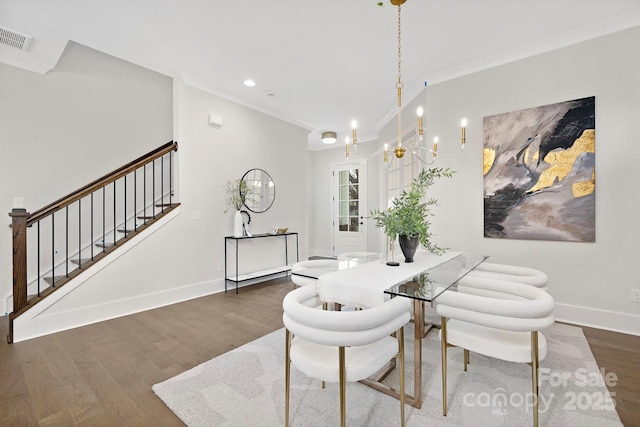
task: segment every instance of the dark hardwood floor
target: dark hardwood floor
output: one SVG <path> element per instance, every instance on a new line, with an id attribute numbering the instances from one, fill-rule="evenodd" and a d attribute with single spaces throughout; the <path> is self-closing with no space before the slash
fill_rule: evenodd
<path id="1" fill-rule="evenodd" d="M 294 287 L 287 277 L 243 288 L 237 296 L 234 292 L 222 293 L 10 345 L 4 339 L 7 333 L 8 321 L 6 317 L 0 319 L 0 334 L 3 338 L 0 347 L 0 425 L 15 426 L 31 425 L 50 426 L 178 426 L 183 424 L 153 393 L 151 386 L 176 375 L 216 356 L 282 327 L 281 298 Z M 618 383 L 613 387 L 618 411 L 625 426 L 640 426 L 640 337 L 632 336 L 583 327 L 599 366 L 618 375 Z"/>
<path id="2" fill-rule="evenodd" d="M 590 328 L 582 327 L 593 354 L 600 368 L 617 375 L 617 383 L 609 388 L 616 403 L 616 409 L 624 425 L 628 427 L 635 426 L 640 426 L 640 337 L 631 335 Z"/>

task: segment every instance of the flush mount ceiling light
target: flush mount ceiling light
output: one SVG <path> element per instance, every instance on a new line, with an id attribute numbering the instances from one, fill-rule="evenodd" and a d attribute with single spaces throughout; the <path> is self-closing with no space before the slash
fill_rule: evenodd
<path id="1" fill-rule="evenodd" d="M 403 145 L 403 140 L 408 140 L 407 146 L 413 155 L 422 163 L 428 165 L 434 163 L 437 154 L 448 155 L 455 155 L 460 153 L 464 147 L 466 136 L 466 128 L 467 122 L 464 118 L 461 123 L 461 143 L 460 147 L 456 152 L 450 153 L 437 152 L 438 137 L 434 138 L 433 148 L 428 148 L 422 144 L 424 131 L 423 124 L 423 108 L 419 107 L 417 113 L 417 128 L 405 133 L 403 138 L 402 123 L 402 93 L 403 85 L 401 77 L 401 7 L 407 0 L 390 0 L 391 5 L 397 6 L 397 34 L 398 46 L 397 50 L 398 58 L 397 64 L 398 74 L 398 78 L 395 86 L 397 91 L 397 137 L 396 148 L 391 148 L 396 158 L 401 159 L 407 150 Z M 385 164 L 389 165 L 390 161 L 388 156 L 389 144 L 384 144 L 384 148 L 375 152 L 371 157 L 378 156 L 382 151 L 384 154 L 383 159 Z M 357 150 L 356 122 L 352 121 L 352 129 L 353 135 L 352 142 L 353 148 Z M 421 156 L 421 151 L 428 153 L 432 153 L 432 157 L 429 161 L 425 161 Z M 345 140 L 346 147 L 345 152 L 347 159 L 349 156 L 349 148 L 350 142 L 348 136 Z"/>
<path id="2" fill-rule="evenodd" d="M 337 136 L 336 132 L 330 131 L 326 131 L 328 132 L 323 132 L 321 136 L 321 139 L 324 144 L 332 144 L 336 142 L 337 140 Z"/>
<path id="3" fill-rule="evenodd" d="M 243 84 L 248 87 L 254 87 L 256 86 L 256 82 L 254 80 L 250 79 L 245 79 L 247 80 L 244 80 Z"/>

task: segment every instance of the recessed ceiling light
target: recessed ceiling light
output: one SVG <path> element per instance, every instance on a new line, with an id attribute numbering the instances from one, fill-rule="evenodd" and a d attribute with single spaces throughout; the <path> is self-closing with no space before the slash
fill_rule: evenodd
<path id="1" fill-rule="evenodd" d="M 250 79 L 247 79 L 243 81 L 244 85 L 248 87 L 252 87 L 256 86 L 256 82 L 255 81 Z"/>

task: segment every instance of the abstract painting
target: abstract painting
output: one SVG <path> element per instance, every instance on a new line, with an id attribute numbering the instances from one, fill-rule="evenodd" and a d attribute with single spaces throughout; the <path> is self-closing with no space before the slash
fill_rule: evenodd
<path id="1" fill-rule="evenodd" d="M 483 121 L 484 145 L 483 155 L 484 159 L 484 237 L 495 238 L 595 242 L 595 96 L 579 99 L 485 117 Z"/>

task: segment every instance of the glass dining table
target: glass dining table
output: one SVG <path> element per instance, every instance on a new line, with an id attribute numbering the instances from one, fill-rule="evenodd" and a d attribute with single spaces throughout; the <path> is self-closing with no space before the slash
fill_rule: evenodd
<path id="1" fill-rule="evenodd" d="M 292 275 L 297 275 L 318 280 L 318 293 L 321 300 L 364 308 L 382 303 L 385 299 L 393 297 L 403 297 L 411 299 L 413 304 L 414 344 L 414 387 L 413 394 L 405 393 L 405 401 L 415 407 L 420 408 L 422 404 L 422 340 L 430 328 L 437 325 L 425 322 L 425 303 L 431 304 L 444 290 L 456 290 L 458 281 L 487 259 L 487 256 L 450 251 L 440 257 L 420 250 L 414 257 L 414 263 L 402 263 L 398 266 L 387 266 L 384 255 L 373 255 L 330 263 L 322 266 L 292 271 Z M 381 382 L 395 366 L 391 364 L 388 370 L 380 373 L 376 377 L 361 381 L 377 390 L 398 398 L 400 392 Z"/>

